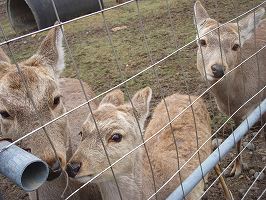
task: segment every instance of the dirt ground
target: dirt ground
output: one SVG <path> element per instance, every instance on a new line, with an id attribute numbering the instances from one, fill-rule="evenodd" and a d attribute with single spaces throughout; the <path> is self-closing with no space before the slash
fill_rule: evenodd
<path id="1" fill-rule="evenodd" d="M 88 83 L 97 94 L 107 90 L 124 80 L 121 76 L 121 72 L 124 78 L 128 78 L 171 53 L 176 49 L 195 39 L 195 28 L 193 24 L 193 0 L 141 0 L 138 8 L 135 2 L 124 7 L 105 12 L 105 19 L 112 38 L 111 43 L 106 32 L 103 19 L 100 14 L 75 22 L 65 26 L 65 33 L 70 49 L 66 49 L 66 60 L 67 66 L 63 76 L 68 77 L 76 77 L 75 65 L 79 67 L 82 80 Z M 196 68 L 196 44 L 193 43 L 159 64 L 155 68 L 157 75 L 155 75 L 153 69 L 149 70 L 130 81 L 120 89 L 127 88 L 131 96 L 137 90 L 146 86 L 152 87 L 154 94 L 152 102 L 152 107 L 158 103 L 162 97 L 176 92 L 195 95 L 200 95 L 207 87 Z M 260 134 L 254 141 L 255 149 L 243 151 L 243 161 L 248 165 L 241 176 L 237 178 L 231 177 L 226 179 L 235 199 L 238 200 L 252 183 L 255 179 L 252 170 L 259 173 L 266 165 L 266 143 Z M 202 0 L 210 15 L 221 22 L 225 22 L 244 12 L 263 1 L 264 0 Z M 46 33 L 42 33 L 33 36 L 24 38 L 10 44 L 16 60 L 28 58 L 37 48 Z M 0 192 L 4 194 L 4 199 L 28 199 L 28 195 L 2 177 L 0 183 Z M 228 119 L 218 111 L 212 95 L 208 94 L 203 97 L 207 103 L 212 120 L 213 133 Z M 5 9 L 5 0 L 0 0 L 0 21 L 6 35 L 10 39 L 20 35 L 15 33 L 8 22 Z M 257 199 L 266 187 L 266 175 L 262 180 L 258 180 L 245 199 Z M 224 199 L 222 191 L 218 185 L 214 184 L 204 197 L 211 200 Z M 230 120 L 218 134 L 218 138 L 226 138 L 231 132 L 235 125 Z M 234 149 L 221 162 L 223 169 L 230 163 L 236 154 Z M 252 129 L 244 141 L 249 141 L 254 133 L 260 128 L 258 126 Z M 105 7 L 115 5 L 115 0 L 105 0 Z M 212 172 L 208 181 L 208 186 L 215 180 L 216 176 Z M 266 194 L 261 198 L 266 200 Z M 73 54 L 74 61 L 70 58 Z M 1 42 L 4 37 L 0 37 Z"/>

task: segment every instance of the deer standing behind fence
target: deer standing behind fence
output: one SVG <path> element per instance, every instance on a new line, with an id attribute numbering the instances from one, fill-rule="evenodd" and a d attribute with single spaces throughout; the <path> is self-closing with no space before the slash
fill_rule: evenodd
<path id="1" fill-rule="evenodd" d="M 1 133 L 3 137 L 14 140 L 18 139 L 27 133 L 42 125 L 39 120 L 39 115 L 44 124 L 63 114 L 66 110 L 62 102 L 65 101 L 67 109 L 71 109 L 85 101 L 84 95 L 79 87 L 80 83 L 77 79 L 66 78 L 58 78 L 65 66 L 64 61 L 64 52 L 62 44 L 63 36 L 59 27 L 50 30 L 44 40 L 41 44 L 39 50 L 30 58 L 18 64 L 22 73 L 18 72 L 15 64 L 11 64 L 10 60 L 1 48 L 0 55 L 0 113 Z M 66 116 L 45 127 L 57 154 L 59 161 L 57 159 L 50 143 L 46 135 L 42 129 L 36 132 L 32 135 L 22 140 L 21 147 L 28 149 L 34 154 L 48 163 L 50 171 L 48 181 L 43 186 L 38 189 L 38 195 L 40 200 L 58 200 L 64 189 L 67 184 L 61 170 L 65 168 L 67 160 L 70 157 L 72 149 L 77 143 L 77 137 L 81 124 L 86 118 L 89 109 L 83 108 L 75 111 L 69 115 L 71 124 L 70 125 Z M 92 185 L 91 187 L 86 189 L 91 195 L 89 199 L 100 199 L 98 188 Z M 28 97 L 28 92 L 25 87 L 22 77 L 23 76 L 31 96 L 36 106 L 37 112 Z M 72 180 L 69 185 L 72 190 L 79 187 L 80 184 Z M 90 99 L 92 96 L 92 92 L 88 86 L 84 83 L 86 93 Z M 29 197 L 36 200 L 36 192 L 32 192 Z M 81 193 L 80 196 L 75 196 L 75 199 L 82 199 Z M 93 102 L 91 107 L 97 107 Z"/>
<path id="2" fill-rule="evenodd" d="M 266 19 L 261 20 L 265 12 L 264 8 L 260 8 L 239 21 L 238 23 L 229 23 L 207 34 L 206 33 L 222 25 L 215 20 L 210 18 L 207 12 L 198 0 L 194 5 L 195 21 L 198 31 L 199 37 L 198 44 L 199 46 L 197 54 L 197 67 L 201 74 L 211 85 L 224 76 L 224 74 L 231 70 L 258 50 L 264 47 L 259 53 L 248 60 L 237 69 L 226 75 L 223 80 L 214 86 L 211 90 L 214 95 L 219 110 L 229 116 L 233 114 L 242 105 L 266 85 L 266 77 Z M 251 111 L 257 107 L 261 100 L 266 99 L 266 90 L 264 89 L 261 93 L 254 98 L 236 113 L 232 118 L 238 126 Z M 232 176 L 237 176 L 241 174 L 242 164 L 241 157 L 238 157 L 230 174 Z M 241 140 L 237 145 L 238 154 L 240 152 L 241 144 Z M 266 120 L 265 114 L 263 117 L 264 124 Z"/>
<path id="3" fill-rule="evenodd" d="M 99 132 L 104 144 L 111 163 L 117 160 L 137 146 L 142 142 L 141 135 L 144 129 L 144 125 L 149 113 L 149 107 L 152 93 L 151 89 L 148 87 L 137 92 L 133 97 L 131 101 L 134 106 L 134 109 L 129 102 L 124 103 L 124 94 L 119 90 L 115 90 L 106 95 L 101 102 L 99 106 L 93 113 L 93 115 L 89 115 L 82 128 L 82 141 L 77 150 L 67 165 L 66 170 L 70 177 L 84 183 L 88 181 L 103 170 L 109 166 L 100 139 L 97 135 L 97 128 Z M 113 166 L 114 173 L 123 199 L 146 199 L 154 193 L 153 180 L 150 166 L 146 152 L 142 146 L 124 158 L 118 163 Z M 211 136 L 210 120 L 209 115 L 204 103 L 201 99 L 193 105 L 197 127 L 198 138 L 196 135 L 194 122 L 191 108 L 186 111 L 171 123 L 178 150 L 180 166 L 186 162 L 197 149 L 197 139 L 200 146 Z M 146 143 L 147 149 L 153 170 L 154 174 L 156 189 L 162 186 L 178 169 L 177 154 L 170 126 L 168 125 L 165 129 L 152 139 Z M 116 200 L 120 199 L 115 181 L 110 170 L 104 173 L 93 181 L 98 184 L 104 199 Z M 165 106 L 162 101 L 155 109 L 151 120 L 144 134 L 144 139 L 147 139 L 158 131 L 169 122 Z M 175 94 L 165 99 L 169 110 L 171 120 L 179 113 L 189 105 L 189 97 L 186 95 Z M 158 199 L 164 199 L 181 183 L 178 174 L 171 182 L 157 194 Z M 184 180 L 200 163 L 197 154 L 186 165 L 181 171 L 181 179 Z M 204 184 L 202 180 L 193 190 L 187 199 L 196 199 L 200 197 L 204 190 Z M 199 152 L 201 161 L 205 160 L 211 152 L 211 143 L 209 140 Z M 97 124 L 96 128 L 93 117 Z M 192 96 L 192 101 L 196 98 Z"/>

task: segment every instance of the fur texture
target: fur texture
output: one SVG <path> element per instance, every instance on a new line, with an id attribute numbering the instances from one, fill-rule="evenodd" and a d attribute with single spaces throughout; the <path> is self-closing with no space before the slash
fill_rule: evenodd
<path id="1" fill-rule="evenodd" d="M 123 93 L 116 91 L 109 93 L 102 101 L 99 107 L 94 111 L 93 116 L 96 121 L 98 129 L 111 163 L 120 158 L 142 142 L 141 135 L 143 133 L 144 125 L 149 113 L 149 107 L 152 93 L 150 88 L 144 88 L 136 93 L 133 97 L 132 101 L 134 108 L 128 102 L 124 103 Z M 151 170 L 146 153 L 143 146 L 124 158 L 119 162 L 113 168 L 123 199 L 146 199 L 152 195 L 154 191 Z M 82 182 L 86 182 L 106 168 L 108 164 L 105 154 L 92 117 L 90 114 L 82 127 L 83 139 L 78 149 L 68 163 L 80 163 L 81 167 L 75 178 Z M 146 143 L 147 149 L 155 176 L 156 186 L 157 190 L 177 169 L 177 155 L 170 127 L 169 124 L 162 132 Z M 197 150 L 196 140 L 197 141 L 192 111 L 189 109 L 172 123 L 173 132 L 176 139 L 181 165 Z M 211 136 L 210 120 L 204 101 L 200 100 L 193 105 L 197 127 L 199 146 Z M 93 181 L 99 185 L 104 200 L 119 200 L 118 191 L 114 179 L 110 170 L 108 170 Z M 158 131 L 169 122 L 164 104 L 161 102 L 155 109 L 151 120 L 144 134 L 146 140 Z M 174 94 L 166 99 L 171 119 L 189 105 L 189 97 L 185 95 Z M 158 199 L 164 199 L 181 183 L 178 175 L 162 191 L 158 193 Z M 197 154 L 181 171 L 181 179 L 186 178 L 199 164 L 199 159 Z M 202 181 L 186 199 L 197 199 L 203 192 L 204 186 Z M 211 152 L 211 145 L 208 141 L 200 152 L 200 158 L 203 162 Z M 112 138 L 118 134 L 122 136 L 121 141 L 116 141 Z M 136 121 L 135 116 L 137 116 L 138 122 Z M 192 101 L 196 98 L 192 96 Z"/>
<path id="2" fill-rule="evenodd" d="M 38 112 L 41 117 L 43 123 L 46 123 L 61 115 L 67 111 L 63 103 L 63 100 L 68 110 L 85 101 L 84 95 L 81 91 L 78 80 L 72 79 L 58 79 L 64 67 L 64 52 L 62 42 L 62 34 L 59 28 L 54 28 L 48 32 L 48 34 L 40 46 L 37 52 L 31 58 L 19 63 L 22 75 L 18 72 L 15 65 L 10 63 L 10 59 L 6 55 L 1 48 L 0 55 L 0 66 L 1 70 L 0 77 L 0 109 L 1 113 L 0 120 L 1 135 L 6 138 L 17 139 L 29 132 L 41 126 L 38 116 L 30 100 L 24 83 L 27 85 Z M 71 155 L 72 148 L 77 147 L 79 129 L 87 114 L 87 107 L 83 109 L 79 109 L 75 112 L 69 115 L 70 119 L 70 127 L 66 116 L 45 127 L 46 130 L 54 146 L 62 167 L 64 170 L 67 160 Z M 50 167 L 55 163 L 56 159 L 54 152 L 42 128 L 31 136 L 24 139 L 20 144 L 23 148 L 30 149 L 32 153 L 47 162 Z M 60 177 L 50 182 L 46 182 L 43 186 L 39 188 L 39 200 L 58 200 L 64 189 L 66 182 L 62 174 Z M 98 189 L 92 186 L 88 192 L 100 199 Z M 67 193 L 81 185 L 74 181 L 70 181 L 70 189 Z M 89 87 L 85 84 L 86 91 L 89 98 L 93 97 L 93 94 Z M 36 198 L 35 191 L 29 195 L 32 200 Z M 81 199 L 78 194 L 74 199 Z M 92 103 L 92 107 L 95 108 L 95 103 Z"/>

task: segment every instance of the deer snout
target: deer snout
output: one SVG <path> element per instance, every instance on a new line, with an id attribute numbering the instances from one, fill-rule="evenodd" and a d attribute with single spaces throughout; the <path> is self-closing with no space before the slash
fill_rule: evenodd
<path id="1" fill-rule="evenodd" d="M 212 71 L 215 78 L 221 78 L 224 74 L 224 66 L 217 64 L 215 64 L 211 66 Z"/>
<path id="2" fill-rule="evenodd" d="M 69 163 L 68 163 L 66 167 L 66 171 L 70 177 L 74 178 L 78 173 L 79 172 L 81 167 L 81 163 L 75 162 L 71 162 Z"/>
<path id="3" fill-rule="evenodd" d="M 49 174 L 47 180 L 47 181 L 51 181 L 57 178 L 61 175 L 62 171 L 62 170 L 61 166 L 60 161 L 56 160 L 51 164 L 47 164 L 49 165 Z"/>

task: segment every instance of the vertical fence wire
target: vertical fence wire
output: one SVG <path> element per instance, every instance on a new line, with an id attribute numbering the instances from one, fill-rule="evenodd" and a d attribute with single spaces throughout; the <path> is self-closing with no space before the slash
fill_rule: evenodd
<path id="1" fill-rule="evenodd" d="M 197 41 L 197 39 L 195 39 L 182 46 L 158 61 L 137 73 L 126 80 L 118 84 L 112 88 L 105 91 L 95 97 L 94 97 L 87 102 L 83 103 L 80 105 L 68 111 L 60 116 L 55 118 L 55 119 L 48 122 L 32 131 L 28 133 L 22 137 L 14 141 L 9 145 L 6 146 L 2 151 L 6 149 L 20 141 L 25 138 L 33 134 L 37 131 L 59 119 L 80 108 L 90 102 L 100 97 L 117 88 L 121 86 L 152 68 L 157 65 L 168 59 L 174 55 L 178 52 Z M 61 25 L 67 24 L 74 21 L 81 19 L 88 16 L 92 16 L 100 12 L 101 11 L 97 12 L 96 12 L 70 20 L 65 22 L 61 22 L 61 24 L 54 25 L 50 27 L 39 30 L 31 33 L 16 37 L 12 39 L 4 41 L 5 42 L 0 43 L 0 46 L 16 41 L 35 34 L 57 27 Z M 230 20 L 225 23 L 220 25 L 220 27 L 225 26 L 225 25 L 234 21 L 238 18 L 242 17 L 256 9 L 264 5 L 266 1 L 264 1 L 253 8 Z M 211 90 L 216 84 L 220 82 L 220 80 L 218 81 L 212 85 L 199 96 L 200 97 L 201 97 Z M 226 75 L 232 73 L 236 69 L 242 64 L 246 62 L 249 58 L 253 56 L 254 55 L 251 55 L 237 66 L 235 69 L 230 70 Z M 203 35 L 202 37 L 217 29 L 218 28 L 214 28 Z M 119 6 L 115 6 L 102 10 L 105 11 L 121 6 L 117 5 Z M 132 2 L 136 0 L 130 0 L 120 5 L 123 5 Z M 262 50 L 265 46 L 258 50 L 258 52 Z M 223 78 L 220 79 L 223 80 Z"/>
<path id="2" fill-rule="evenodd" d="M 142 15 L 141 15 L 139 2 L 140 1 L 136 0 L 136 4 L 137 10 L 140 26 L 140 31 L 143 36 L 144 40 L 144 46 L 149 56 L 151 65 L 152 64 L 154 64 L 154 60 L 151 53 L 151 49 L 149 47 L 147 39 L 147 35 L 145 31 L 145 28 Z M 158 67 L 154 68 L 152 68 L 153 73 L 156 78 L 157 88 L 158 86 L 161 95 L 160 95 L 166 110 L 167 116 L 169 123 L 171 120 L 169 110 L 166 102 L 163 88 L 160 81 L 159 76 L 156 69 L 158 69 Z M 170 126 L 170 130 L 172 135 L 175 148 L 176 152 L 177 160 L 177 166 L 179 170 L 180 164 L 180 162 L 178 150 L 176 139 L 173 130 L 172 123 L 170 123 L 169 126 Z M 182 182 L 181 175 L 179 172 L 179 178 L 181 186 L 182 188 Z M 154 197 L 155 194 L 155 198 L 158 192 L 155 189 L 155 192 L 150 198 Z M 183 195 L 185 199 L 186 199 L 184 195 Z"/>
<path id="3" fill-rule="evenodd" d="M 126 80 L 125 75 L 121 67 L 121 63 L 119 61 L 117 53 L 115 48 L 113 44 L 113 41 L 112 36 L 108 27 L 106 18 L 104 14 L 104 12 L 101 13 L 105 29 L 106 33 L 107 33 L 109 45 L 111 46 L 113 55 L 115 59 L 116 65 L 121 77 L 122 81 L 125 80 Z M 143 145 L 144 149 L 147 156 L 147 157 L 151 171 L 153 184 L 153 187 L 156 193 L 156 184 L 154 172 L 152 166 L 151 161 L 146 144 Z M 142 133 L 143 131 L 140 126 L 139 121 L 137 117 L 138 114 L 135 112 L 133 112 L 133 114 L 137 123 L 141 138 L 141 139 L 144 144 L 144 134 Z M 127 84 L 126 83 L 124 84 L 125 88 L 125 92 L 134 111 L 136 110 L 134 105 L 132 101 L 129 93 Z M 102 5 L 100 0 L 98 0 L 98 2 L 102 10 L 103 5 Z M 156 198 L 157 200 L 157 195 Z"/>
<path id="4" fill-rule="evenodd" d="M 16 60 L 12 50 L 11 51 L 10 43 L 7 43 L 7 47 L 9 52 L 11 56 L 11 59 L 15 65 L 18 73 L 22 80 L 22 84 L 26 91 L 26 92 L 31 104 L 32 104 L 35 113 L 36 113 L 38 120 L 39 121 L 41 125 L 43 125 L 45 124 L 37 108 L 36 104 L 33 99 L 33 97 L 28 85 L 28 81 L 23 73 L 21 68 Z M 51 145 L 53 152 L 55 155 L 56 160 L 59 161 L 59 164 L 61 168 L 61 163 L 57 154 L 56 149 L 48 132 L 46 129 L 46 127 L 42 127 L 42 129 L 44 132 L 48 140 Z M 7 38 L 2 25 L 0 22 L 0 28 L 5 41 L 7 41 Z"/>
<path id="5" fill-rule="evenodd" d="M 71 50 L 68 44 L 68 42 L 65 36 L 64 31 L 62 26 L 60 26 L 61 32 L 62 30 L 63 37 L 67 47 L 73 63 L 74 63 L 74 67 L 77 75 L 83 92 L 86 100 L 88 102 L 88 106 L 89 110 L 94 122 L 96 128 L 97 134 L 100 140 L 104 150 L 109 166 L 111 166 L 111 162 L 107 151 L 102 138 L 99 130 L 98 125 L 95 118 L 91 107 L 89 101 L 88 97 L 85 91 L 84 86 L 81 79 L 80 74 L 79 68 L 76 63 Z M 118 184 L 117 179 L 114 172 L 112 166 L 110 169 L 116 183 L 120 199 L 122 200 L 122 197 L 120 189 Z M 53 6 L 54 11 L 56 15 L 57 20 L 58 20 L 60 24 L 61 22 L 54 0 L 51 0 L 51 2 Z M 100 0 L 99 1 L 99 5 L 101 5 L 100 2 Z M 101 6 L 101 10 L 103 9 Z"/>

